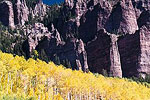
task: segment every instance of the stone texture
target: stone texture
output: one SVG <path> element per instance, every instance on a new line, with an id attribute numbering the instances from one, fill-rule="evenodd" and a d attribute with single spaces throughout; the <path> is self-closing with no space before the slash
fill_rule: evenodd
<path id="1" fill-rule="evenodd" d="M 56 55 L 60 60 L 62 64 L 64 60 L 68 60 L 70 62 L 73 69 L 81 69 L 86 71 L 86 69 L 88 69 L 87 59 L 87 55 L 85 50 L 83 41 L 75 38 L 70 38 L 65 42 L 61 40 L 61 37 L 57 29 L 55 29 L 53 24 L 52 23 L 50 33 L 48 30 L 44 25 L 40 23 L 37 23 L 33 26 L 28 26 L 28 28 L 25 28 L 26 34 L 28 34 L 28 40 L 24 42 L 23 47 L 23 49 L 26 53 L 28 57 L 30 57 L 30 53 L 35 49 L 39 51 L 40 53 L 43 49 L 45 51 L 48 56 L 48 58 L 52 60 L 53 62 Z M 82 69 L 81 67 L 82 65 Z"/>
<path id="2" fill-rule="evenodd" d="M 33 17 L 36 17 L 37 16 L 41 18 L 42 20 L 45 15 L 46 15 L 47 7 L 45 4 L 44 5 L 42 0 L 39 0 L 39 1 L 36 5 L 34 9 L 34 12 Z"/>
<path id="3" fill-rule="evenodd" d="M 85 11 L 88 11 L 88 9 L 92 9 L 93 7 L 94 6 L 98 4 L 99 2 L 101 5 L 105 4 L 106 1 L 98 0 L 76 0 L 78 1 L 70 0 L 65 0 L 65 5 L 69 7 L 69 8 L 73 10 L 71 11 L 75 13 L 77 26 L 80 26 L 80 19 L 83 14 L 87 12 Z"/>
<path id="4" fill-rule="evenodd" d="M 147 16 L 148 18 L 146 24 L 145 24 L 141 27 L 139 31 L 140 41 L 140 53 L 139 57 L 138 61 L 139 59 L 138 64 L 139 64 L 138 67 L 139 67 L 138 70 L 139 74 L 137 75 L 144 77 L 148 74 L 149 76 L 150 72 L 150 58 L 149 60 L 150 56 L 150 13 L 148 10 L 146 15 L 149 15 L 149 17 Z"/>
<path id="5" fill-rule="evenodd" d="M 59 57 L 61 63 L 63 63 L 63 61 L 68 60 L 70 63 L 73 69 L 84 70 L 88 69 L 87 58 L 86 52 L 84 48 L 84 44 L 83 44 L 82 40 L 79 40 L 74 38 L 70 39 L 66 42 L 62 41 L 57 41 L 57 38 L 52 36 L 49 40 L 48 38 L 45 40 L 40 42 L 38 46 L 37 45 L 37 50 L 39 51 L 43 49 L 44 49 L 44 50 L 50 59 L 53 61 L 56 55 L 58 56 L 56 57 Z"/>
<path id="6" fill-rule="evenodd" d="M 117 44 L 118 38 L 118 36 L 113 34 L 110 35 L 111 41 L 110 56 L 111 63 L 110 70 L 110 74 L 109 72 L 110 76 L 121 77 L 122 77 L 122 72 L 121 65 L 120 56 L 118 48 L 118 42 Z"/>
<path id="7" fill-rule="evenodd" d="M 123 74 L 124 77 L 128 77 L 137 76 L 137 73 L 138 59 L 140 52 L 140 45 L 139 45 L 140 43 L 139 34 L 137 33 L 133 34 L 128 34 L 119 38 L 118 44 L 119 50 L 121 61 L 122 70 Z"/>
<path id="8" fill-rule="evenodd" d="M 141 52 L 139 56 L 139 57 L 138 65 L 139 63 L 138 67 L 139 66 L 138 70 L 139 74 L 137 75 L 144 77 L 148 74 L 150 74 L 150 58 L 149 60 L 150 56 L 150 25 L 149 27 L 143 26 L 140 30 L 140 34 L 139 32 L 140 36 L 140 47 L 141 51 L 140 49 Z"/>
<path id="9" fill-rule="evenodd" d="M 95 36 L 99 30 L 105 27 L 106 21 L 107 21 L 109 16 L 111 12 L 112 7 L 111 6 L 108 2 L 102 2 L 101 4 L 99 3 L 96 5 L 91 9 L 90 9 L 84 14 L 83 15 L 81 18 L 79 30 L 79 37 L 85 42 L 92 41 L 90 40 L 94 39 Z"/>
<path id="10" fill-rule="evenodd" d="M 144 25 L 148 24 L 150 21 L 150 10 L 146 10 L 142 12 L 139 17 L 137 21 L 138 23 L 138 25 L 140 28 Z"/>
<path id="11" fill-rule="evenodd" d="M 111 40 L 109 36 L 110 35 L 108 35 L 103 32 L 99 32 L 98 36 L 95 39 L 88 43 L 86 49 L 88 58 L 89 70 L 95 73 L 102 73 L 103 70 L 106 70 L 108 73 L 111 65 L 110 60 L 110 44 Z"/>
<path id="12" fill-rule="evenodd" d="M 137 29 L 138 31 L 138 27 L 136 18 L 135 9 L 133 7 L 131 0 L 123 0 L 119 2 L 118 2 L 113 9 L 110 16 L 108 21 L 107 22 L 105 27 L 108 32 L 116 34 L 116 33 L 127 34 L 134 34 Z"/>
<path id="13" fill-rule="evenodd" d="M 90 71 L 94 72 L 95 73 L 100 73 L 102 74 L 104 69 L 105 70 L 109 73 L 110 76 L 121 77 L 122 77 L 122 72 L 121 68 L 120 55 L 118 49 L 117 41 L 118 39 L 116 35 L 107 34 L 105 31 L 106 30 L 100 30 L 98 36 L 92 41 L 88 43 L 86 50 L 87 50 L 88 58 L 89 67 Z"/>
<path id="14" fill-rule="evenodd" d="M 12 28 L 15 28 L 14 22 L 14 18 L 13 7 L 12 3 L 9 1 L 3 1 L 1 2 L 0 3 L 0 21 L 1 21 L 3 25 L 8 26 Z"/>
<path id="15" fill-rule="evenodd" d="M 62 30 L 61 34 L 63 34 L 63 38 L 67 38 L 65 39 L 70 38 L 72 37 L 72 38 L 77 36 L 78 30 L 78 29 L 75 19 L 70 19 L 70 20 L 66 22 L 63 26 L 63 28 L 61 28 Z"/>
<path id="16" fill-rule="evenodd" d="M 15 19 L 14 17 L 15 21 L 15 24 L 18 25 L 24 25 L 26 21 L 28 21 L 29 10 L 26 4 L 26 1 L 24 0 L 16 0 L 14 6 L 14 13 Z"/>
<path id="17" fill-rule="evenodd" d="M 135 8 L 136 16 L 138 19 L 140 15 L 143 11 L 148 10 L 150 9 L 150 1 L 148 0 L 132 0 L 133 7 Z"/>
<path id="18" fill-rule="evenodd" d="M 127 35 L 120 37 L 119 41 L 118 42 L 119 46 L 119 50 L 121 58 L 121 62 L 122 66 L 123 76 L 128 77 L 135 76 L 139 76 L 146 77 L 144 76 L 150 73 L 149 70 L 149 53 L 150 45 L 149 41 L 150 25 L 149 27 L 150 19 L 150 15 L 149 11 L 144 11 L 139 18 L 139 26 L 141 27 L 135 34 L 131 35 Z"/>
<path id="19" fill-rule="evenodd" d="M 30 57 L 30 52 L 31 54 L 32 50 L 36 50 L 35 49 L 38 44 L 38 43 L 42 38 L 43 37 L 45 36 L 50 37 L 51 35 L 51 34 L 48 30 L 48 28 L 44 27 L 44 25 L 40 23 L 35 23 L 33 26 L 31 25 L 25 27 L 24 30 L 25 34 L 28 35 L 28 39 L 23 43 L 23 49 L 27 56 L 28 57 Z"/>

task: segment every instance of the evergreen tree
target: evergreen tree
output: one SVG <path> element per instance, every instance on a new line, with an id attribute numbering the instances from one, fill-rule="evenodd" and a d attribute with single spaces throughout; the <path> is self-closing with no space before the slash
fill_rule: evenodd
<path id="1" fill-rule="evenodd" d="M 46 54 L 44 49 L 42 49 L 40 53 L 39 59 L 40 57 L 40 59 L 45 61 L 48 62 L 49 60 L 47 56 L 47 54 Z"/>
<path id="2" fill-rule="evenodd" d="M 58 56 L 56 55 L 55 54 L 54 60 L 55 64 L 60 65 L 60 60 Z"/>

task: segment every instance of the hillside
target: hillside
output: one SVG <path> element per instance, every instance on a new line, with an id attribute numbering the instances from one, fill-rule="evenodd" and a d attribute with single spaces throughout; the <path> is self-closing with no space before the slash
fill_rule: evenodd
<path id="1" fill-rule="evenodd" d="M 11 54 L 4 53 L 0 52 L 0 100 L 26 100 L 28 97 L 28 100 L 149 100 L 150 98 L 150 84 L 144 83 L 137 83 L 131 80 L 126 79 L 114 78 L 110 77 L 110 78 L 102 76 L 103 75 L 95 75 L 89 72 L 90 73 L 85 73 L 81 71 L 78 71 L 64 68 L 62 65 L 58 66 L 56 65 L 52 62 L 47 63 L 38 59 L 39 60 L 30 59 L 26 60 L 22 57 L 16 56 L 14 56 Z"/>

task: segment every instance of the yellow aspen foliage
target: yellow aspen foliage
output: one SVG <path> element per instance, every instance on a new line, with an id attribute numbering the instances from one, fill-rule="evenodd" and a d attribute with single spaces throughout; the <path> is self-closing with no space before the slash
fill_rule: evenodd
<path id="1" fill-rule="evenodd" d="M 124 79 L 108 77 L 105 77 L 101 75 L 94 75 L 93 73 L 89 72 L 90 73 L 85 73 L 81 71 L 73 70 L 64 68 L 62 65 L 58 66 L 56 65 L 52 62 L 47 63 L 38 59 L 37 60 L 31 59 L 25 60 L 24 57 L 14 56 L 10 54 L 0 52 L 0 100 L 3 100 L 4 97 L 17 97 L 24 98 L 25 100 L 29 98 L 35 98 L 35 100 L 150 100 L 150 84 L 146 83 L 146 85 L 141 83 L 137 83 L 133 81 L 129 81 L 128 79 Z"/>

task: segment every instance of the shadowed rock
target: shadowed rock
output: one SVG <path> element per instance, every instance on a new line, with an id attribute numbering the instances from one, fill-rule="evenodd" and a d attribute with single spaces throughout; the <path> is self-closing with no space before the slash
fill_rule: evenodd
<path id="1" fill-rule="evenodd" d="M 108 21 L 107 19 L 107 22 L 105 26 L 106 30 L 110 33 L 114 33 L 114 34 L 118 33 L 127 34 L 134 34 L 137 29 L 138 31 L 138 27 L 136 17 L 135 11 L 132 4 L 131 0 L 123 0 L 119 2 L 118 1 L 117 5 L 114 6 L 110 16 L 109 19 Z"/>
<path id="2" fill-rule="evenodd" d="M 88 56 L 89 69 L 93 72 L 96 73 L 103 73 L 103 70 L 107 70 L 107 72 L 108 72 L 110 76 L 121 77 L 122 77 L 122 72 L 120 59 L 120 55 L 118 49 L 117 41 L 118 39 L 116 35 L 112 34 L 107 34 L 104 30 L 100 30 L 98 35 L 93 41 L 89 42 L 87 48 L 86 48 Z"/>
<path id="3" fill-rule="evenodd" d="M 13 6 L 11 2 L 12 1 L 4 1 L 0 2 L 0 21 L 1 21 L 3 25 L 8 26 L 12 28 L 15 28 L 14 21 L 14 15 L 13 10 Z"/>

